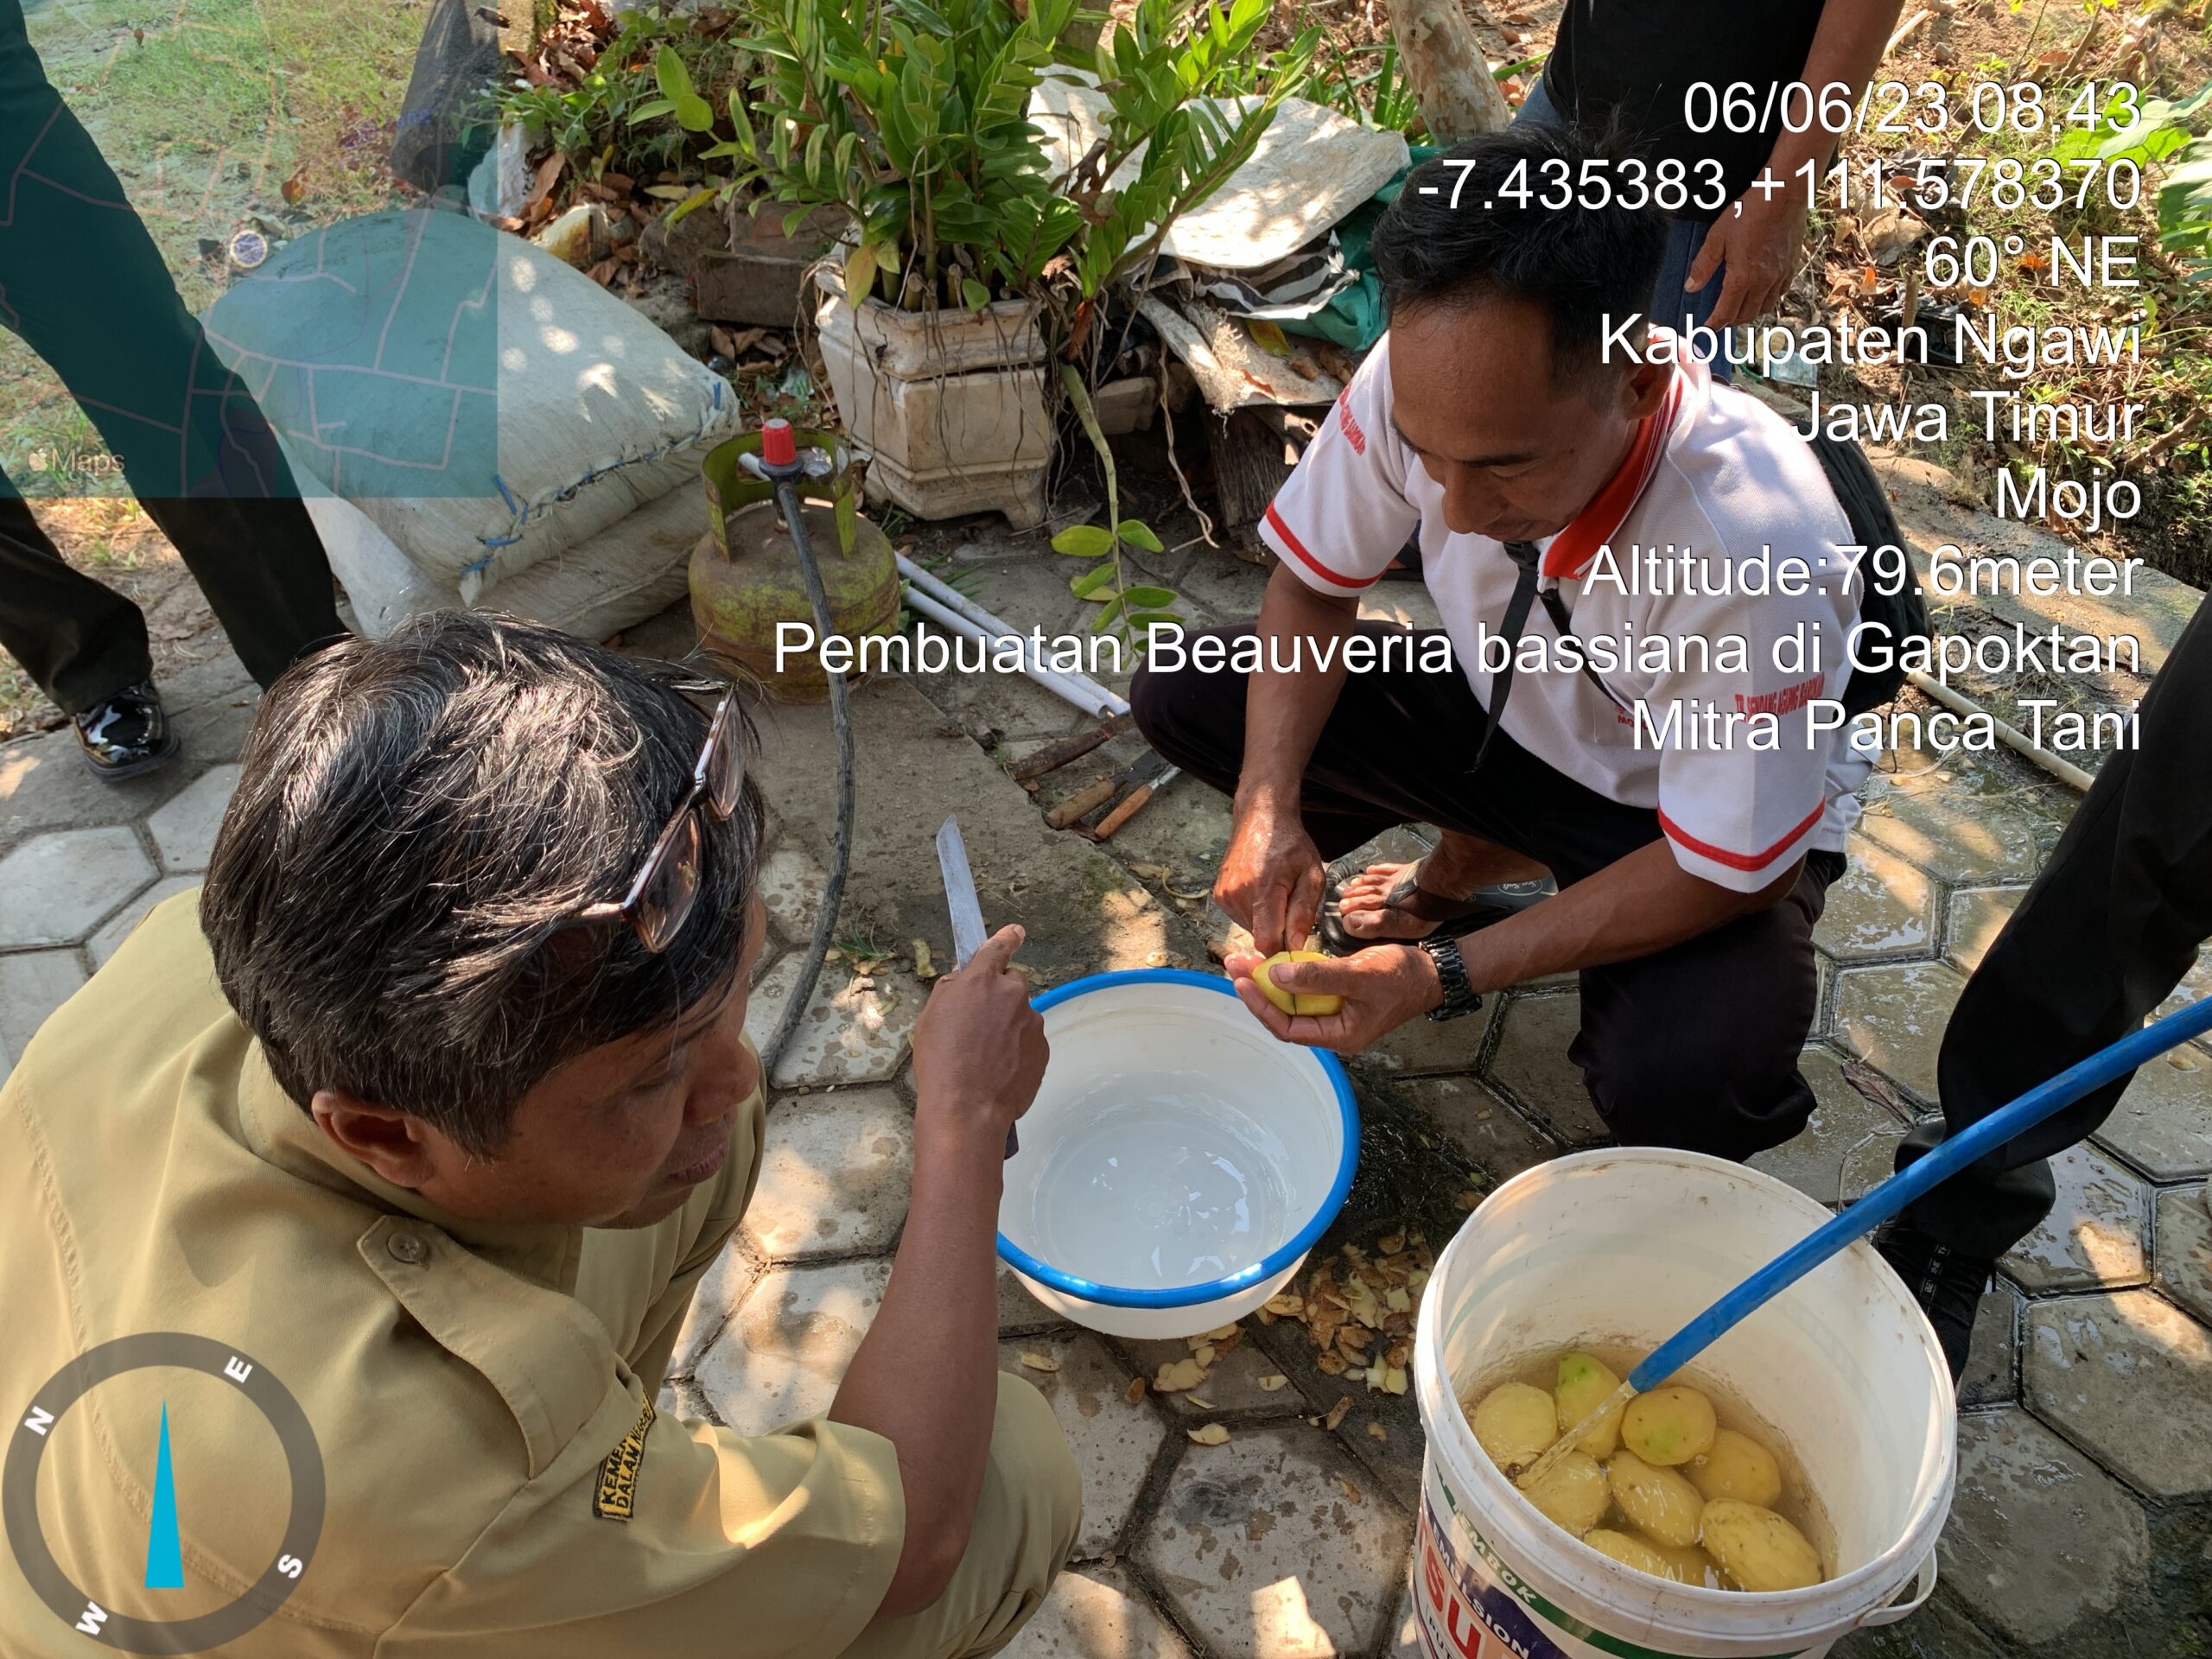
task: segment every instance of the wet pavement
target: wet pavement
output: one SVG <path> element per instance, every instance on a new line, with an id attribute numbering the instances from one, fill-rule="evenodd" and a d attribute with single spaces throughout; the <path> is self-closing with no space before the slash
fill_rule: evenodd
<path id="1" fill-rule="evenodd" d="M 961 817 L 989 921 L 1023 920 L 1036 983 L 1147 964 L 1208 967 L 1230 930 L 1203 897 L 1229 830 L 1225 804 L 1186 779 L 1106 845 L 1045 829 L 1039 810 L 1135 752 L 1130 737 L 1025 791 L 1004 763 L 1086 722 L 1027 681 L 919 677 L 859 688 L 860 825 L 839 940 L 773 1085 L 762 1183 L 740 1237 L 700 1290 L 664 1403 L 749 1432 L 821 1409 L 874 1313 L 903 1220 L 912 1154 L 911 1029 L 926 994 L 914 943 L 944 966 L 951 950 L 929 836 L 949 812 Z M 1892 1630 L 1846 1638 L 1850 1657 L 2202 1655 L 2212 1547 L 2212 1053 L 2193 1049 L 2147 1065 L 2096 1140 L 2059 1160 L 2059 1211 L 2009 1257 L 1983 1306 L 1961 1408 L 1959 1481 L 1933 1604 Z M 1255 1317 L 1215 1357 L 1201 1387 L 1165 1394 L 1148 1385 L 1188 1344 L 1130 1344 L 1060 1325 L 1001 1273 L 1002 1364 L 1043 1388 L 1077 1451 L 1087 1505 L 1077 1561 L 1008 1653 L 1017 1659 L 1166 1659 L 1409 1653 L 1404 1581 L 1421 1445 L 1411 1402 L 1321 1367 L 1303 1325 Z M 1821 1104 L 1806 1132 L 1755 1164 L 1833 1206 L 1880 1180 L 1910 1121 L 1935 1108 L 1935 1052 L 1952 1002 L 2078 798 L 2055 779 L 2003 756 L 1898 757 L 1866 788 L 1867 814 L 1819 931 L 1823 996 L 1803 1065 Z M 168 689 L 187 747 L 172 769 L 119 789 L 86 778 L 67 731 L 0 746 L 0 1069 L 156 900 L 196 880 L 231 788 L 254 689 L 226 652 Z M 1414 1221 L 1440 1249 L 1457 1212 L 1450 1201 L 1605 1135 L 1565 1051 L 1579 1018 L 1572 980 L 1516 989 L 1472 1021 L 1408 1027 L 1352 1065 L 1370 1135 L 1369 1172 L 1322 1253 Z M 752 1029 L 765 1036 L 787 1001 L 820 894 L 831 833 L 830 727 L 821 708 L 767 709 L 756 772 L 776 818 L 764 884 L 773 934 L 755 983 Z M 1085 613 L 1042 541 L 988 531 L 937 539 L 966 592 L 1021 626 L 1070 627 Z M 1251 614 L 1263 575 L 1201 543 L 1154 562 L 1195 622 Z M 628 634 L 633 649 L 678 655 L 693 643 L 682 608 Z M 1386 584 L 1376 606 L 1416 623 L 1433 620 L 1417 585 Z M 1375 852 L 1402 856 L 1420 841 L 1401 832 Z M 2201 969 L 2177 1000 L 2212 987 Z"/>

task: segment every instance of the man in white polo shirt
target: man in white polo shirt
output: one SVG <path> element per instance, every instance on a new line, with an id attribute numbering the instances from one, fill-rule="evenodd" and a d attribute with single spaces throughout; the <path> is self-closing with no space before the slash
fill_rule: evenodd
<path id="1" fill-rule="evenodd" d="M 1808 443 L 1777 415 L 1652 343 L 1637 312 L 1650 291 L 1667 236 L 1665 214 L 1586 194 L 1564 207 L 1549 179 L 1591 180 L 1619 166 L 1571 131 L 1522 126 L 1471 141 L 1414 170 L 1373 241 L 1393 321 L 1265 515 L 1261 533 L 1280 558 L 1256 622 L 1158 653 L 1132 690 L 1136 721 L 1159 753 L 1235 797 L 1234 828 L 1214 893 L 1265 953 L 1300 945 L 1319 921 L 1349 956 L 1272 970 L 1279 988 L 1341 996 L 1340 1011 L 1321 1017 L 1279 1014 L 1250 981 L 1258 957 L 1230 958 L 1240 995 L 1281 1038 L 1353 1052 L 1410 1018 L 1470 1012 L 1485 992 L 1579 969 L 1582 1027 L 1569 1052 L 1617 1138 L 1743 1158 L 1796 1135 L 1815 1103 L 1797 1065 L 1817 996 L 1810 934 L 1842 857 L 1866 762 L 1847 745 L 1838 707 L 1859 601 L 1848 522 Z M 1446 635 L 1407 637 L 1357 618 L 1358 599 L 1414 534 Z M 1417 865 L 1371 867 L 1327 904 L 1323 868 L 1393 824 L 1436 823 L 1442 842 Z M 1515 907 L 1486 901 L 1485 890 L 1551 875 L 1557 894 Z"/>

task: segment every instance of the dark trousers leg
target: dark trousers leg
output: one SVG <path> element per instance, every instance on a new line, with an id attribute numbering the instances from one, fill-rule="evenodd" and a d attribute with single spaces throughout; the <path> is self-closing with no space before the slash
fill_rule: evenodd
<path id="1" fill-rule="evenodd" d="M 1664 951 L 1582 975 L 1583 1028 L 1570 1050 L 1600 1114 L 1624 1144 L 1667 1144 L 1738 1159 L 1787 1140 L 1801 1129 L 1814 1102 L 1797 1063 L 1815 1010 L 1815 966 L 1809 931 L 1843 860 L 1834 854 L 1812 855 L 1795 892 L 1782 904 Z M 1612 802 L 1550 768 L 1501 734 L 1476 779 L 1468 775 L 1488 722 L 1459 669 L 1454 666 L 1351 674 L 1316 745 L 1300 795 L 1304 824 L 1325 859 L 1336 859 L 1392 826 L 1417 820 L 1494 842 L 1547 865 L 1567 887 L 1660 836 L 1656 812 Z M 1225 792 L 1232 792 L 1243 762 L 1246 679 L 1235 672 L 1147 666 L 1135 676 L 1130 695 L 1135 723 L 1158 753 Z M 1232 646 L 1249 628 L 1205 630 Z M 1371 623 L 1362 629 L 1382 639 L 1402 631 Z"/>
<path id="2" fill-rule="evenodd" d="M 143 616 L 131 602 L 68 566 L 40 527 L 24 500 L 0 490 L 0 644 L 66 713 L 77 714 L 150 674 L 149 648 Z"/>
<path id="3" fill-rule="evenodd" d="M 0 320 L 50 365 L 95 425 L 140 500 L 191 569 L 248 670 L 264 685 L 300 653 L 340 633 L 327 558 L 280 448 L 249 392 L 222 364 L 178 295 L 156 247 L 89 137 L 48 83 L 12 5 L 0 41 Z M 52 544 L 21 537 L 22 521 L 11 514 L 0 531 L 21 547 L 0 546 L 0 638 L 65 709 L 85 708 L 148 674 L 142 642 L 133 653 L 113 608 L 127 603 L 89 582 L 62 582 L 42 567 Z"/>
<path id="4" fill-rule="evenodd" d="M 1968 982 L 1943 1036 L 1937 1073 L 1944 1121 L 1915 1129 L 1899 1149 L 1897 1167 L 2136 1028 L 2185 975 L 2212 929 L 2212 625 L 2201 607 L 2154 681 L 2139 712 L 2139 747 L 2110 754 L 2045 867 Z M 1967 1256 L 1999 1257 L 2042 1222 L 2055 1199 L 2047 1158 L 2096 1130 L 2131 1081 L 2126 1077 L 2099 1089 L 1931 1191 L 1904 1212 L 1910 1224 Z"/>

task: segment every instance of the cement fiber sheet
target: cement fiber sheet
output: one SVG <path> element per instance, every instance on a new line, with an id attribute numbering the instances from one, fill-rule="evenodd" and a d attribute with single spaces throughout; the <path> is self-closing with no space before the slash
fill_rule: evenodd
<path id="1" fill-rule="evenodd" d="M 1408 162 L 1408 152 L 1402 134 L 1369 130 L 1332 110 L 1302 99 L 1285 99 L 1249 158 L 1211 197 L 1170 225 L 1160 251 L 1188 263 L 1224 270 L 1249 270 L 1269 264 L 1314 240 L 1363 202 Z M 1108 99 L 1093 87 L 1056 79 L 1043 82 L 1033 92 L 1029 115 L 1046 132 L 1045 146 L 1054 177 L 1063 176 L 1103 132 Z M 1231 121 L 1253 99 L 1217 100 L 1224 121 Z M 1127 183 L 1142 154 L 1141 148 L 1117 169 L 1112 183 Z"/>

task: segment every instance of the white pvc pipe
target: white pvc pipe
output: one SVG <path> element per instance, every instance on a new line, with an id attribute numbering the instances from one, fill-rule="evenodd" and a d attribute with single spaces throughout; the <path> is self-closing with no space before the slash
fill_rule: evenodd
<path id="1" fill-rule="evenodd" d="M 1023 671 L 1035 683 L 1089 715 L 1102 720 L 1127 710 L 1126 702 L 1097 687 L 1082 685 L 1046 666 L 1026 637 L 1010 632 L 995 635 L 982 625 L 950 609 L 909 582 L 905 595 L 906 602 L 920 613 L 953 632 L 990 645 L 1001 639 L 1013 639 L 1020 646 Z"/>
<path id="2" fill-rule="evenodd" d="M 2008 747 L 2077 790 L 2086 793 L 2094 782 L 2091 773 L 2034 742 L 2024 733 L 1977 703 L 1920 671 L 1908 669 L 1907 678 L 1918 690 L 1961 715 L 1987 715 L 1999 738 Z"/>
<path id="3" fill-rule="evenodd" d="M 912 588 L 919 587 L 925 594 L 995 636 L 1027 639 L 1026 636 L 940 578 L 919 567 L 902 554 L 896 556 L 898 569 Z M 1059 678 L 1081 688 L 1115 715 L 1128 712 L 1128 703 L 1116 694 L 1085 675 L 1073 671 L 1047 670 Z"/>

